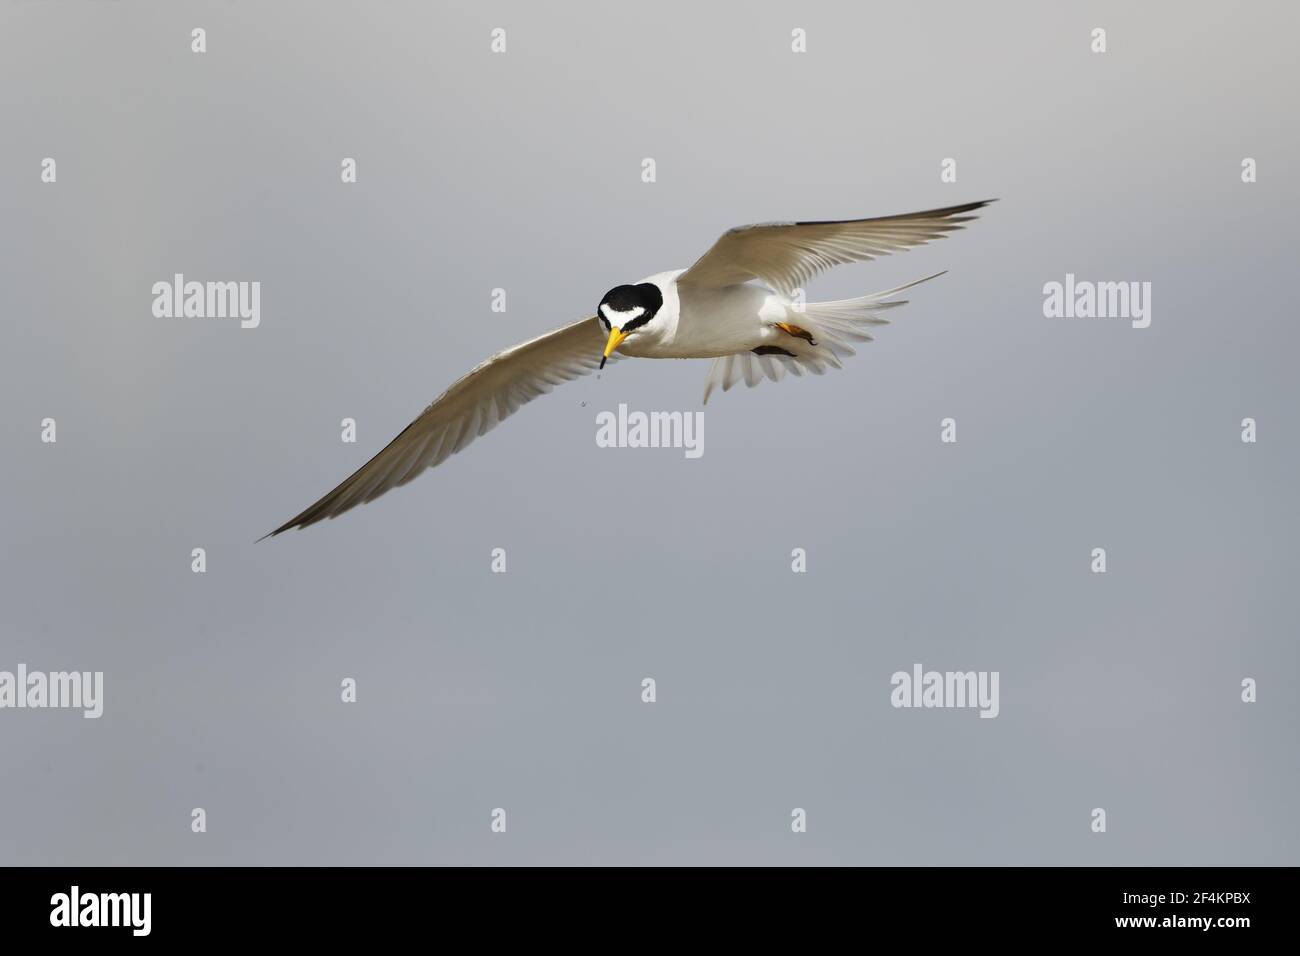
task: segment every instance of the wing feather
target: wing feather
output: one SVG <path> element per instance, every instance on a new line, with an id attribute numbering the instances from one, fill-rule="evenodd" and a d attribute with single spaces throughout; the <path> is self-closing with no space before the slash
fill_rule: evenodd
<path id="1" fill-rule="evenodd" d="M 816 274 L 837 265 L 869 260 L 939 239 L 977 217 L 970 214 L 994 201 L 990 200 L 913 213 L 868 219 L 813 222 L 763 223 L 732 228 L 722 235 L 704 255 L 677 279 L 679 285 L 716 288 L 758 280 L 790 297 Z"/>
<path id="2" fill-rule="evenodd" d="M 303 528 L 377 498 L 395 486 L 402 485 L 461 450 L 537 396 L 550 392 L 555 386 L 591 372 L 599 366 L 606 338 L 601 322 L 593 316 L 552 331 L 493 356 L 453 384 L 387 446 L 324 497 L 267 535 L 271 537 L 293 528 Z"/>

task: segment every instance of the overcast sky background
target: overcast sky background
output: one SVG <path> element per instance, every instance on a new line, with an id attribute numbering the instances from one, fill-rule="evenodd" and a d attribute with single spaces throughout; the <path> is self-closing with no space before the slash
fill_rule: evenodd
<path id="1" fill-rule="evenodd" d="M 1295 7 L 1290 4 L 811 4 L 9 3 L 0 8 L 0 393 L 6 500 L 0 507 L 0 669 L 104 671 L 105 714 L 0 710 L 0 864 L 1297 864 L 1297 438 Z M 842 372 L 717 394 L 705 413 L 705 454 L 596 447 L 598 410 L 698 410 L 708 362 L 625 361 L 541 399 L 435 471 L 338 521 L 253 544 L 367 460 L 455 378 L 498 349 L 592 312 L 607 288 L 689 263 L 736 223 L 891 214 L 1000 196 L 970 229 L 923 249 L 825 274 L 808 289 L 814 300 L 870 293 L 943 269 Z M 999 670 L 1002 712 L 892 709 L 889 676 L 917 662 L 932 670 Z M 1065 277 L 1152 283 L 1152 324 L 1043 318 L 1042 286 Z M 151 286 L 179 271 L 192 280 L 261 281 L 261 322 L 153 318 Z M 359 182 L 340 184 L 341 158 L 356 157 Z M 491 28 L 507 29 L 508 53 L 489 53 Z M 1109 572 L 1089 573 L 1092 548 L 1107 548 Z M 1109 52 L 1090 52 L 1090 29 L 1107 28 Z M 959 442 L 940 444 L 939 420 L 952 416 Z M 943 158 L 958 159 L 958 183 L 939 182 Z M 1239 441 L 1245 416 L 1258 419 L 1258 444 Z M 492 808 L 507 809 L 508 833 L 489 832 Z M 1240 702 L 1244 677 L 1259 680 L 1258 703 Z M 790 833 L 793 807 L 807 809 L 808 833 Z M 807 574 L 790 572 L 793 547 L 808 550 Z M 339 441 L 343 417 L 358 421 L 357 444 Z M 358 703 L 340 702 L 342 678 L 357 679 Z M 508 313 L 489 311 L 493 288 L 508 290 Z M 202 26 L 209 52 L 190 53 L 190 29 Z M 1107 833 L 1090 832 L 1091 808 L 1106 808 Z M 489 573 L 495 547 L 507 549 L 508 573 Z M 44 417 L 57 419 L 58 443 L 40 443 Z M 193 547 L 207 549 L 207 573 L 190 573 Z M 1258 183 L 1240 182 L 1245 156 L 1258 160 Z M 790 53 L 793 28 L 807 30 L 808 53 Z M 57 184 L 39 181 L 45 156 L 57 159 Z M 207 810 L 208 832 L 190 832 L 193 807 Z M 658 702 L 641 703 L 642 678 L 657 680 Z M 641 183 L 642 158 L 656 159 L 658 182 Z"/>

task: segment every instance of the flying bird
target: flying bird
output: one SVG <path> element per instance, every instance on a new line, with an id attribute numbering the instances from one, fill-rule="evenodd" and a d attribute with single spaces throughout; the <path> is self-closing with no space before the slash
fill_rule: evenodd
<path id="1" fill-rule="evenodd" d="M 704 403 L 718 385 L 724 392 L 742 380 L 751 388 L 764 379 L 779 381 L 786 375 L 823 374 L 826 368 L 842 368 L 841 358 L 854 354 L 853 343 L 873 340 L 868 329 L 888 323 L 878 314 L 906 303 L 891 296 L 944 273 L 940 272 L 871 296 L 804 304 L 801 290 L 813 276 L 836 265 L 869 260 L 938 239 L 976 217 L 972 214 L 994 199 L 914 213 L 857 220 L 761 223 L 728 229 L 690 269 L 661 272 L 634 284 L 618 285 L 603 296 L 595 314 L 498 353 L 461 377 L 375 456 L 322 498 L 264 537 L 332 518 L 406 483 L 463 448 L 529 402 L 560 384 L 601 368 L 615 353 L 638 358 L 712 358 L 704 390 Z"/>

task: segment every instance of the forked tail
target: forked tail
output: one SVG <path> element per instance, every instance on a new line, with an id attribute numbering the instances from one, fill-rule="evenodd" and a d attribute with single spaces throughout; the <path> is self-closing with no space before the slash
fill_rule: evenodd
<path id="1" fill-rule="evenodd" d="M 778 345 L 766 346 L 757 351 L 740 353 L 714 359 L 708 373 L 703 399 L 705 404 L 716 386 L 726 391 L 743 379 L 750 388 L 763 380 L 780 381 L 787 372 L 800 377 L 806 372 L 821 376 L 827 367 L 842 368 L 841 358 L 857 354 L 853 343 L 873 341 L 870 329 L 890 323 L 880 313 L 905 305 L 908 300 L 891 300 L 893 295 L 945 274 L 939 272 L 888 290 L 855 298 L 805 304 L 802 309 L 790 307 L 786 324 L 806 334 L 788 334 Z"/>

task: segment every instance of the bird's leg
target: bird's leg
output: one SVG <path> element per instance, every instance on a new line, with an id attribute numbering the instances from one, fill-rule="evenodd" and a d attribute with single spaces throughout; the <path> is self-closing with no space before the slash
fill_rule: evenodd
<path id="1" fill-rule="evenodd" d="M 807 330 L 793 324 L 782 322 L 778 322 L 775 326 L 791 336 L 805 340 L 811 345 L 816 346 L 816 342 L 813 337 L 812 333 Z"/>

